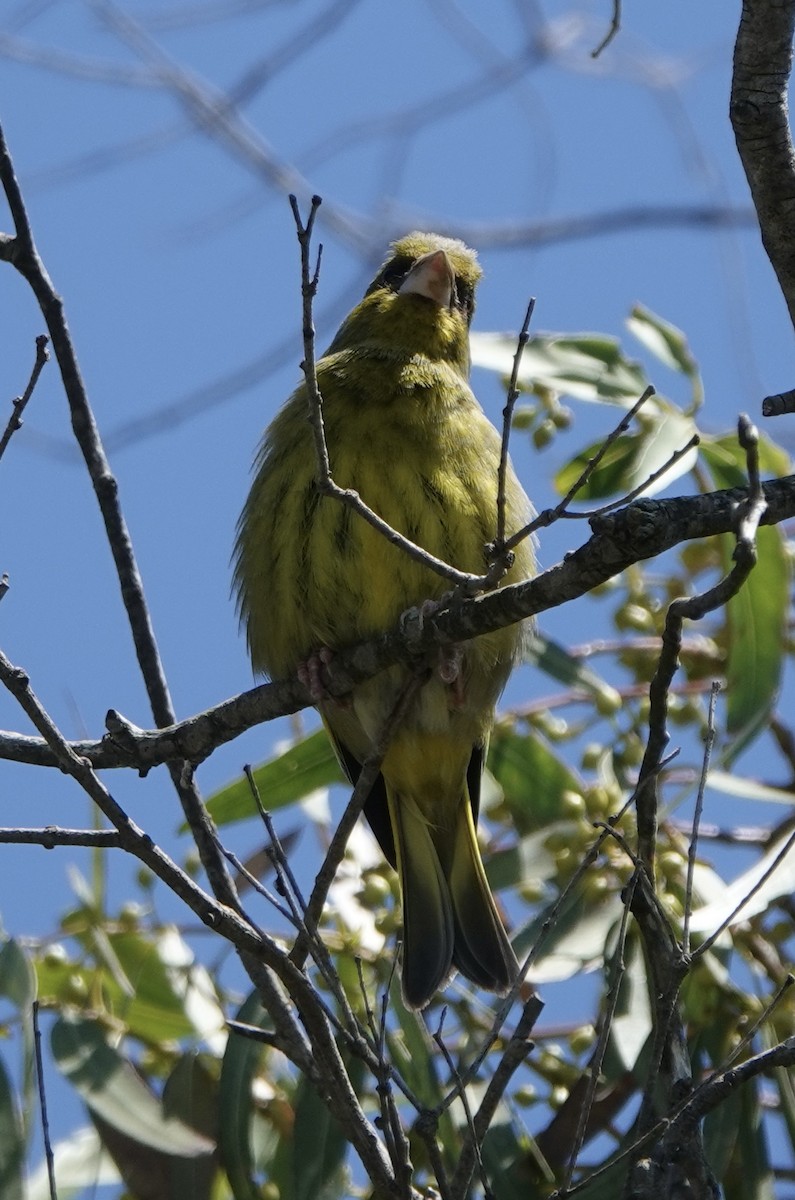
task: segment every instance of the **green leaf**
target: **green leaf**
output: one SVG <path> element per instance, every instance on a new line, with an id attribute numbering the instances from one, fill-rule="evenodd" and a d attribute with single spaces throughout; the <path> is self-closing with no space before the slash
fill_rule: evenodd
<path id="1" fill-rule="evenodd" d="M 317 789 L 345 781 L 328 738 L 323 730 L 317 730 L 283 753 L 256 768 L 253 773 L 264 807 L 271 811 L 299 801 Z M 206 804 L 216 824 L 221 826 L 256 815 L 256 806 L 247 777 L 242 777 L 213 794 Z"/>
<path id="2" fill-rule="evenodd" d="M 100 1137 L 92 1125 L 73 1131 L 70 1135 L 53 1146 L 53 1154 L 58 1190 L 58 1200 L 70 1200 L 74 1197 L 94 1196 L 98 1188 L 118 1184 L 120 1180 L 119 1172 L 109 1154 L 104 1150 Z M 32 1174 L 28 1184 L 28 1200 L 51 1200 L 51 1194 L 46 1161 L 42 1161 Z"/>
<path id="3" fill-rule="evenodd" d="M 511 941 L 521 962 L 532 947 L 538 948 L 526 978 L 533 982 L 545 982 L 565 980 L 578 973 L 596 969 L 602 966 L 609 937 L 622 916 L 622 904 L 618 895 L 608 895 L 596 902 L 581 891 L 567 897 L 548 928 L 549 910 L 545 908 L 530 922 L 518 931 Z"/>
<path id="4" fill-rule="evenodd" d="M 231 1029 L 222 1063 L 219 1088 L 219 1155 L 235 1200 L 260 1200 L 260 1192 L 254 1180 L 254 1167 L 250 1135 L 253 1112 L 252 1084 L 263 1053 L 263 1044 Z M 260 1001 L 257 992 L 252 991 L 235 1014 L 235 1019 L 242 1024 L 264 1029 L 270 1028 L 270 1020 Z"/>
<path id="5" fill-rule="evenodd" d="M 562 645 L 540 633 L 536 633 L 529 642 L 526 654 L 526 661 L 537 667 L 552 678 L 569 688 L 581 689 L 595 700 L 599 712 L 603 715 L 618 711 L 622 705 L 620 693 L 603 679 L 580 658 L 574 656 Z"/>
<path id="6" fill-rule="evenodd" d="M 735 879 L 730 885 L 726 885 L 723 895 L 694 910 L 690 922 L 692 931 L 709 934 L 731 917 L 733 925 L 741 921 L 746 921 L 766 911 L 772 902 L 782 896 L 789 896 L 795 889 L 795 844 L 785 850 L 790 835 L 777 838 L 760 859 Z M 762 882 L 763 878 L 772 869 L 771 875 Z M 755 888 L 754 895 L 748 895 Z"/>
<path id="7" fill-rule="evenodd" d="M 0 994 L 9 998 L 21 1012 L 28 1013 L 37 995 L 37 981 L 35 969 L 29 957 L 13 938 L 5 940 L 0 951 Z"/>
<path id="8" fill-rule="evenodd" d="M 727 727 L 732 739 L 721 757 L 727 767 L 766 725 L 779 691 L 785 651 L 785 636 L 788 613 L 791 569 L 784 539 L 778 527 L 761 527 L 757 533 L 757 564 L 740 592 L 730 600 L 726 612 L 727 664 Z M 735 434 L 706 440 L 702 444 L 702 459 L 708 467 L 716 487 L 727 488 L 747 485 L 746 460 Z M 783 451 L 762 434 L 759 440 L 760 470 L 777 475 L 789 474 L 790 460 Z M 730 569 L 735 539 L 726 535 L 720 539 L 724 570 Z"/>
<path id="9" fill-rule="evenodd" d="M 630 936 L 626 939 L 623 951 L 625 969 L 621 979 L 603 1065 L 603 1072 L 608 1080 L 619 1078 L 626 1072 L 635 1069 L 652 1029 L 652 1017 L 645 959 L 639 938 Z"/>
<path id="10" fill-rule="evenodd" d="M 440 1085 L 436 1068 L 438 1050 L 429 1033 L 425 1022 L 419 1014 L 407 1009 L 403 1001 L 399 980 L 394 977 L 390 992 L 390 1008 L 398 1023 L 398 1028 L 389 1027 L 387 1031 L 387 1043 L 389 1047 L 389 1056 L 414 1093 L 429 1111 L 441 1106 L 444 1091 Z M 449 1107 L 443 1110 L 442 1122 L 448 1117 L 450 1111 Z M 447 1127 L 448 1137 L 453 1128 L 448 1120 Z M 440 1128 L 440 1138 L 444 1144 L 446 1139 Z"/>
<path id="11" fill-rule="evenodd" d="M 78 1017 L 62 1016 L 54 1024 L 51 1035 L 52 1052 L 59 1068 L 76 1089 L 91 1112 L 133 1141 L 170 1155 L 187 1156 L 209 1154 L 215 1149 L 213 1142 L 175 1118 L 166 1116 L 161 1103 L 128 1061 L 108 1044 L 98 1022 Z"/>
<path id="12" fill-rule="evenodd" d="M 649 384 L 641 365 L 624 357 L 619 340 L 599 334 L 582 333 L 574 335 L 538 335 L 530 338 L 523 352 L 519 377 L 519 384 L 528 390 L 547 389 L 576 399 L 629 406 L 636 401 Z M 472 365 L 495 371 L 506 378 L 511 376 L 517 343 L 516 334 L 476 332 L 471 335 Z"/>
<path id="13" fill-rule="evenodd" d="M 202 1133 L 215 1144 L 218 1137 L 218 1090 L 214 1079 L 195 1053 L 187 1053 L 180 1058 L 166 1081 L 163 1092 L 163 1110 L 167 1117 L 176 1117 L 189 1127 Z M 189 1157 L 173 1157 L 169 1163 L 170 1192 L 175 1197 L 188 1197 L 192 1200 L 211 1200 L 217 1169 L 215 1154 Z"/>
<path id="14" fill-rule="evenodd" d="M 730 488 L 748 485 L 746 456 L 738 441 L 736 432 L 718 437 L 703 436 L 701 447 L 702 461 L 708 466 L 716 488 Z M 791 473 L 791 461 L 789 455 L 779 446 L 768 438 L 763 432 L 759 434 L 758 449 L 760 470 L 764 473 L 778 477 L 783 477 Z"/>
<path id="15" fill-rule="evenodd" d="M 627 322 L 627 328 L 645 347 L 651 353 L 667 366 L 694 379 L 698 376 L 698 366 L 690 351 L 687 340 L 683 332 L 641 305 L 635 305 Z"/>
<path id="16" fill-rule="evenodd" d="M 724 1188 L 725 1200 L 774 1200 L 773 1176 L 771 1171 L 758 1093 L 758 1080 L 751 1080 L 739 1089 L 740 1108 L 736 1142 L 730 1164 L 721 1181 Z"/>
<path id="17" fill-rule="evenodd" d="M 560 821 L 551 823 L 535 833 L 523 837 L 514 845 L 491 855 L 486 865 L 488 879 L 493 890 L 498 891 L 514 887 L 529 880 L 536 882 L 546 882 L 555 876 L 557 868 L 556 857 L 548 847 L 550 835 L 573 833 L 571 821 Z"/>
<path id="18" fill-rule="evenodd" d="M 619 436 L 605 452 L 596 470 L 578 491 L 575 498 L 579 501 L 598 501 L 630 491 L 632 486 L 629 482 L 636 457 L 638 434 Z M 602 447 L 605 439 L 600 439 L 586 447 L 558 471 L 554 477 L 554 485 L 559 495 L 564 497 L 581 477 L 588 464 Z"/>
<path id="19" fill-rule="evenodd" d="M 331 1114 L 327 1105 L 320 1097 L 314 1085 L 303 1075 L 296 1096 L 292 1154 L 293 1176 L 293 1200 L 336 1200 L 346 1193 L 347 1173 L 344 1167 L 350 1144 L 337 1121 Z M 353 1089 L 357 1092 L 361 1089 L 364 1067 L 362 1060 L 343 1055 Z"/>
<path id="20" fill-rule="evenodd" d="M 684 448 L 698 432 L 692 419 L 675 406 L 658 398 L 656 405 L 645 407 L 643 421 L 636 433 L 620 435 L 610 446 L 592 476 L 576 494 L 576 500 L 600 500 L 634 491 L 664 467 L 674 453 Z M 603 439 L 590 445 L 559 471 L 555 477 L 555 486 L 561 496 L 567 493 L 602 446 Z M 693 448 L 644 488 L 644 496 L 655 495 L 693 468 L 697 458 L 698 450 Z"/>
<path id="21" fill-rule="evenodd" d="M 204 967 L 195 963 L 193 952 L 173 927 L 167 927 L 154 936 L 145 937 L 134 931 L 108 934 L 108 941 L 126 978 L 133 987 L 133 995 L 118 999 L 116 1011 L 126 1022 L 130 1031 L 145 1040 L 159 1043 L 165 1040 L 176 1040 L 197 1034 L 207 1040 L 224 1028 L 224 1016 L 209 975 Z"/>
<path id="22" fill-rule="evenodd" d="M 757 564 L 741 589 L 728 603 L 726 611 L 727 657 L 726 670 L 727 692 L 727 731 L 731 741 L 721 758 L 724 765 L 730 764 L 767 724 L 779 693 L 785 653 L 791 574 L 790 564 L 783 535 L 779 527 L 762 527 L 757 532 Z M 727 535 L 720 538 L 726 571 L 730 569 L 730 559 L 734 549 L 735 540 Z"/>
<path id="23" fill-rule="evenodd" d="M 488 761 L 489 769 L 501 788 L 519 832 L 524 834 L 544 828 L 560 817 L 562 809 L 562 794 L 568 790 L 581 794 L 582 784 L 576 775 L 536 732 L 521 736 L 504 724 L 494 729 L 491 739 Z"/>
<path id="24" fill-rule="evenodd" d="M 25 1140 L 21 1115 L 11 1081 L 2 1059 L 0 1057 L 0 1196 L 5 1200 L 25 1200 L 24 1164 L 25 1152 Z"/>
<path id="25" fill-rule="evenodd" d="M 520 1131 L 511 1117 L 507 1106 L 500 1104 L 483 1141 L 481 1152 L 483 1164 L 490 1186 L 490 1193 L 497 1200 L 533 1200 L 534 1195 L 539 1198 L 549 1192 L 550 1179 L 545 1188 L 533 1191 L 528 1189 L 528 1150 Z"/>
<path id="26" fill-rule="evenodd" d="M 26 1114 L 31 1112 L 36 1083 L 33 1017 L 33 1005 L 37 995 L 37 978 L 34 964 L 30 957 L 13 938 L 5 940 L 0 951 L 0 995 L 4 995 L 18 1008 L 20 1015 L 22 1054 L 21 1090 L 23 1097 L 22 1111 Z"/>

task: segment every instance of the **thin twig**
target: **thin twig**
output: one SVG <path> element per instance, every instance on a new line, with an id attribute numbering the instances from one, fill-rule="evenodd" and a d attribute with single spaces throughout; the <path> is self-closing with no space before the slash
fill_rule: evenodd
<path id="1" fill-rule="evenodd" d="M 509 444 L 515 403 L 519 396 L 518 377 L 523 353 L 529 339 L 529 329 L 536 302 L 535 297 L 530 297 L 524 320 L 518 337 L 503 415 L 501 451 L 498 474 L 497 515 L 497 528 L 495 542 L 495 549 L 499 554 L 505 541 L 506 521 L 506 486 L 509 457 Z"/>
<path id="2" fill-rule="evenodd" d="M 613 0 L 613 12 L 611 21 L 607 32 L 595 49 L 591 51 L 591 57 L 595 59 L 603 52 L 616 36 L 620 28 L 622 12 L 622 0 Z"/>
<path id="3" fill-rule="evenodd" d="M 588 461 L 580 475 L 560 502 L 554 508 L 543 510 L 526 526 L 508 539 L 503 549 L 511 550 L 528 536 L 540 529 L 547 527 L 560 518 L 576 495 L 586 484 L 614 442 L 629 429 L 630 424 L 642 407 L 655 393 L 655 389 L 650 385 L 625 414 L 615 428 L 609 433 L 596 452 Z"/>
<path id="4" fill-rule="evenodd" d="M 626 971 L 624 952 L 633 896 L 639 877 L 639 871 L 637 867 L 626 886 L 623 898 L 624 904 L 614 957 L 614 971 L 605 1000 L 605 1008 L 598 1039 L 586 1068 L 588 1079 L 586 1092 L 580 1112 L 577 1127 L 564 1177 L 563 1192 L 569 1188 L 585 1138 L 597 1089 L 600 1082 L 602 1069 L 618 1000 L 620 988 Z"/>
<path id="5" fill-rule="evenodd" d="M 390 713 L 357 778 L 351 798 L 330 842 L 324 861 L 318 873 L 306 908 L 305 921 L 309 933 L 315 930 L 319 922 L 328 892 L 343 856 L 352 831 L 380 771 L 381 763 L 394 733 L 402 722 L 419 689 L 425 681 L 426 673 L 409 676 L 402 688 Z M 291 953 L 291 958 L 299 966 L 304 962 L 308 947 L 299 938 Z"/>
<path id="6" fill-rule="evenodd" d="M 583 519 L 590 520 L 631 503 L 649 489 L 655 482 L 669 471 L 678 462 L 700 444 L 701 439 L 699 434 L 694 434 L 684 446 L 673 452 L 663 465 L 649 475 L 644 481 L 631 491 L 621 497 L 595 509 L 573 512 L 565 511 L 558 514 L 560 519 L 578 520 Z"/>
<path id="7" fill-rule="evenodd" d="M 489 1081 L 462 1148 L 451 1187 L 454 1197 L 468 1194 L 472 1174 L 479 1148 L 490 1126 L 498 1106 L 515 1072 L 523 1063 L 534 1045 L 530 1035 L 544 1005 L 537 995 L 531 995 L 524 1004 L 522 1014 L 509 1040 Z M 458 1075 L 458 1082 L 465 1088 L 464 1083 Z"/>
<path id="8" fill-rule="evenodd" d="M 50 339 L 45 335 L 39 335 L 36 339 L 36 357 L 28 384 L 23 394 L 12 401 L 13 412 L 5 429 L 0 439 L 0 457 L 1 459 L 14 433 L 22 427 L 22 415 L 32 395 L 44 366 L 49 359 L 47 347 Z"/>
<path id="9" fill-rule="evenodd" d="M 432 1033 L 433 1040 L 439 1048 L 447 1065 L 454 1083 L 454 1089 L 463 1106 L 467 1131 L 467 1143 L 473 1153 L 477 1170 L 487 1198 L 491 1196 L 491 1190 L 482 1159 L 481 1148 L 483 1134 L 479 1135 L 476 1128 L 465 1085 L 443 1037 L 443 1025 L 447 1012 L 447 1005 L 441 1011 L 438 1025 L 436 1031 Z"/>
<path id="10" fill-rule="evenodd" d="M 684 901 L 682 944 L 682 953 L 686 958 L 690 953 L 690 925 L 692 913 L 693 881 L 697 854 L 699 833 L 706 785 L 715 734 L 715 712 L 717 697 L 720 691 L 720 683 L 713 680 L 710 695 L 704 751 L 690 838 Z"/>
<path id="11" fill-rule="evenodd" d="M 317 377 L 312 310 L 313 302 L 317 289 L 320 255 L 314 273 L 310 264 L 310 247 L 315 215 L 321 203 L 321 197 L 313 196 L 306 224 L 302 221 L 297 198 L 291 194 L 290 201 L 301 249 L 301 265 L 303 312 L 303 338 L 304 356 L 301 366 L 306 382 L 308 405 L 308 417 L 313 433 L 318 473 L 317 485 L 319 492 L 344 504 L 360 515 L 390 543 L 443 578 L 463 587 L 470 593 L 486 585 L 489 575 L 477 576 L 461 571 L 433 555 L 397 531 L 367 505 L 355 490 L 341 487 L 334 481 L 323 421 L 323 401 Z"/>
<path id="12" fill-rule="evenodd" d="M 48 1116 L 42 1052 L 41 1047 L 41 1035 L 39 1023 L 39 1001 L 35 998 L 32 1003 L 32 1016 L 37 1080 L 41 1114 L 42 1128 L 42 1135 L 44 1144 L 50 1196 L 50 1200 L 57 1200 L 57 1191 L 54 1161 Z"/>

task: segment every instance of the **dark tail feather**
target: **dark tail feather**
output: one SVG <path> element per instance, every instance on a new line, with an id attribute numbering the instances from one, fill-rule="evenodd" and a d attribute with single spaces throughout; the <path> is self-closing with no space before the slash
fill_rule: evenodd
<path id="1" fill-rule="evenodd" d="M 472 809 L 466 796 L 457 808 L 455 828 L 430 826 L 410 797 L 388 795 L 401 884 L 403 915 L 402 989 L 405 1002 L 411 1009 L 423 1009 L 448 979 L 454 966 L 476 986 L 501 993 L 508 992 L 520 970 L 487 883 L 478 847 Z M 438 851 L 434 840 L 445 839 Z"/>
<path id="2" fill-rule="evenodd" d="M 455 927 L 449 888 L 427 824 L 410 798 L 391 794 L 387 788 L 401 885 L 403 920 L 402 990 L 405 1003 L 409 1008 L 417 1010 L 424 1008 L 439 988 L 443 986 L 451 974 L 454 948 Z"/>
<path id="3" fill-rule="evenodd" d="M 504 928 L 486 878 L 479 850 L 471 806 L 466 800 L 458 806 L 454 848 L 449 875 L 449 885 L 455 925 L 454 965 L 472 982 L 488 990 L 506 993 L 517 979 L 519 965 Z"/>

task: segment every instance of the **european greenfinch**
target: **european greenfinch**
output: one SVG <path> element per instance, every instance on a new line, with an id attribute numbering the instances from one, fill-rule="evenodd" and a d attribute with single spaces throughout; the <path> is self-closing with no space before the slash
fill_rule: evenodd
<path id="1" fill-rule="evenodd" d="M 495 539 L 501 438 L 481 409 L 469 385 L 469 329 L 480 270 L 475 253 L 458 240 L 414 232 L 396 242 L 361 303 L 346 318 L 317 368 L 331 471 L 337 484 L 352 489 L 393 528 L 438 558 L 464 571 L 481 575 L 486 568 L 486 545 Z M 366 801 L 365 813 L 388 861 L 399 871 L 402 900 L 402 988 L 406 1005 L 421 1010 L 456 969 L 478 986 L 504 994 L 517 978 L 518 965 L 486 879 L 476 836 L 481 776 L 496 702 L 523 647 L 523 627 L 517 625 L 467 641 L 422 683 L 389 741 L 379 776 Z M 235 556 L 235 584 L 254 669 L 283 679 L 314 658 L 395 627 L 404 611 L 441 599 L 451 583 L 395 546 L 350 508 L 316 490 L 316 455 L 308 418 L 307 389 L 300 385 L 264 434 L 252 487 L 239 522 Z M 411 668 L 397 664 L 356 687 L 347 702 L 318 696 L 318 706 L 342 766 L 354 784 L 406 684 Z M 531 518 L 530 505 L 509 464 L 506 483 L 507 537 Z M 525 539 L 502 583 L 515 582 L 534 573 L 533 549 Z"/>

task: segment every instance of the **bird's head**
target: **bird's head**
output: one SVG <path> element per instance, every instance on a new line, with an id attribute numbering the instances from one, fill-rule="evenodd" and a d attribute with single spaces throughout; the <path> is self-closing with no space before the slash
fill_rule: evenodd
<path id="1" fill-rule="evenodd" d="M 475 290 L 482 273 L 475 253 L 460 241 L 433 234 L 413 232 L 395 242 L 388 257 L 368 289 L 363 300 L 346 320 L 330 348 L 331 352 L 357 344 L 382 347 L 410 355 L 417 354 L 449 362 L 466 377 L 469 371 L 469 329 L 475 305 Z"/>

